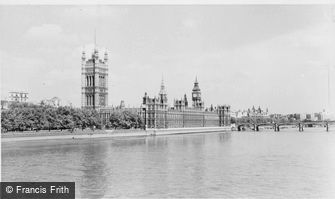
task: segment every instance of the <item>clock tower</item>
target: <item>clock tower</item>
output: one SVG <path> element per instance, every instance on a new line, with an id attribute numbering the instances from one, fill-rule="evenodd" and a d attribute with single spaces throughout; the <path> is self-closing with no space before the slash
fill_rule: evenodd
<path id="1" fill-rule="evenodd" d="M 194 104 L 192 104 L 194 108 L 202 110 L 204 108 L 204 104 L 201 98 L 201 92 L 199 86 L 199 82 L 198 84 L 197 76 L 194 83 L 194 88 L 192 90 L 192 103 Z"/>

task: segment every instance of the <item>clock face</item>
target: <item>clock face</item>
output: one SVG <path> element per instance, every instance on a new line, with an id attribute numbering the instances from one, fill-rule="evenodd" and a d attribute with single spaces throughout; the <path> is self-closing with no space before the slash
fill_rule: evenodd
<path id="1" fill-rule="evenodd" d="M 196 93 L 195 94 L 194 92 L 193 97 L 200 97 L 200 94 Z"/>

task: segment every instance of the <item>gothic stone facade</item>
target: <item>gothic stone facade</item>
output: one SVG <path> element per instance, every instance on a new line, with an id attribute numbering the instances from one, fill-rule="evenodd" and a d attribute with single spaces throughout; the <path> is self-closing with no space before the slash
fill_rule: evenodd
<path id="1" fill-rule="evenodd" d="M 145 93 L 142 106 L 139 108 L 124 108 L 124 105 L 119 108 L 108 107 L 108 85 L 108 55 L 106 51 L 103 59 L 100 59 L 98 50 L 94 49 L 90 59 L 86 59 L 86 53 L 82 52 L 82 88 L 81 92 L 82 96 L 82 108 L 89 108 L 96 109 L 99 113 L 104 124 L 106 123 L 113 112 L 125 110 L 140 114 L 144 120 L 147 128 L 168 128 L 191 127 L 226 126 L 230 124 L 230 106 L 223 105 L 208 109 L 204 109 L 204 103 L 202 100 L 201 91 L 196 77 L 192 91 L 192 105 L 190 108 L 186 94 L 179 100 L 174 100 L 174 106 L 169 108 L 167 95 L 163 80 L 162 81 L 161 88 L 158 97 L 151 98 Z"/>
<path id="2" fill-rule="evenodd" d="M 188 102 L 186 94 L 185 94 L 183 99 L 179 100 L 174 100 L 174 107 L 168 107 L 167 95 L 163 81 L 162 82 L 160 91 L 158 97 L 151 98 L 145 93 L 143 100 L 141 112 L 142 118 L 144 118 L 147 128 L 173 128 L 196 127 L 206 127 L 223 126 L 230 125 L 230 106 L 224 105 L 220 105 L 214 108 L 212 107 L 209 109 L 204 109 L 204 103 L 201 98 L 201 93 L 197 79 L 195 80 L 194 87 L 192 90 L 192 107 L 188 107 Z"/>
<path id="3" fill-rule="evenodd" d="M 84 51 L 82 54 L 82 79 L 81 81 L 82 87 L 81 93 L 82 97 L 81 102 L 82 100 L 82 108 L 89 108 L 98 109 L 101 107 L 106 107 L 108 100 L 108 67 L 107 62 L 108 64 L 108 55 L 106 51 L 104 55 L 104 59 L 99 59 L 99 52 L 95 48 L 90 59 L 86 60 L 86 55 Z"/>

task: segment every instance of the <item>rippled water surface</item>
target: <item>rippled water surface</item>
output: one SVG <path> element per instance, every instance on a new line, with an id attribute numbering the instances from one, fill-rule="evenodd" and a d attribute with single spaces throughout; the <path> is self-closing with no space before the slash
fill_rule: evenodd
<path id="1" fill-rule="evenodd" d="M 142 197 L 202 197 L 239 198 L 243 197 L 260 198 L 335 198 L 335 132 L 326 133 L 323 129 L 318 131 L 299 133 L 295 131 L 289 132 L 243 132 L 161 136 L 142 138 L 92 139 L 33 141 L 2 143 L 2 181 L 76 181 L 76 197 L 81 198 Z"/>

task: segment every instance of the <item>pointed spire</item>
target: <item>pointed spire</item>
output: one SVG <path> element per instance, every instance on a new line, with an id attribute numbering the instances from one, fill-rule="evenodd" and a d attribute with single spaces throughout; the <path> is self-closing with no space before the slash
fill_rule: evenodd
<path id="1" fill-rule="evenodd" d="M 104 61 L 107 62 L 108 60 L 108 53 L 106 48 L 105 50 L 104 57 Z"/>
<path id="2" fill-rule="evenodd" d="M 188 107 L 188 102 L 187 97 L 185 92 L 184 97 L 185 107 Z"/>
<path id="3" fill-rule="evenodd" d="M 96 29 L 94 29 L 94 47 L 92 55 L 92 59 L 98 60 L 99 59 L 99 55 L 98 50 L 96 44 Z"/>
<path id="4" fill-rule="evenodd" d="M 194 91 L 200 91 L 199 84 L 197 78 L 197 76 L 196 76 L 193 89 L 191 90 Z"/>
<path id="5" fill-rule="evenodd" d="M 161 86 L 164 86 L 164 78 L 162 73 L 161 84 Z"/>
<path id="6" fill-rule="evenodd" d="M 86 59 L 86 55 L 84 50 L 83 48 L 82 55 L 82 60 L 84 61 Z"/>
<path id="7" fill-rule="evenodd" d="M 162 74 L 161 86 L 159 94 L 166 94 L 164 82 L 163 76 Z"/>
<path id="8" fill-rule="evenodd" d="M 94 29 L 94 48 L 96 51 L 96 29 Z"/>

